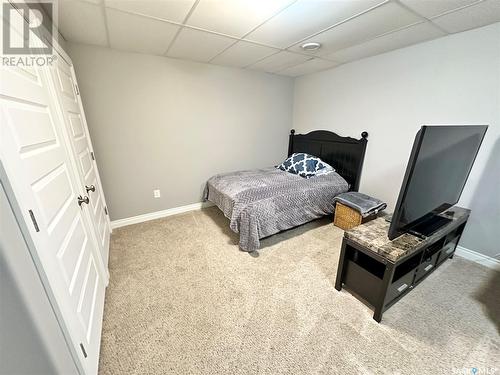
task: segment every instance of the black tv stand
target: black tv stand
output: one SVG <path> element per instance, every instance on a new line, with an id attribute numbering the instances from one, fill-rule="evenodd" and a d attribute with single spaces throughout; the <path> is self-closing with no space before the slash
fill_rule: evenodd
<path id="1" fill-rule="evenodd" d="M 452 221 L 450 218 L 438 215 L 433 215 L 433 216 L 424 221 L 421 222 L 411 228 L 408 232 L 416 236 L 421 238 L 425 238 L 430 236 L 442 227 Z"/>
<path id="2" fill-rule="evenodd" d="M 470 210 L 454 206 L 452 211 L 445 212 L 439 215 L 448 219 L 447 224 L 439 228 L 431 235 L 422 239 L 406 232 L 392 241 L 387 236 L 390 224 L 382 216 L 351 229 L 345 232 L 339 262 L 335 287 L 339 291 L 344 287 L 350 290 L 357 297 L 369 303 L 374 309 L 374 320 L 380 322 L 385 311 L 413 289 L 444 262 L 453 256 L 467 222 Z"/>

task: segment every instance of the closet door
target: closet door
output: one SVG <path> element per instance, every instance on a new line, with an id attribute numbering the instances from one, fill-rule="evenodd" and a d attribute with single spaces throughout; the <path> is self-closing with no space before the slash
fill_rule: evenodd
<path id="1" fill-rule="evenodd" d="M 1 117 L 1 159 L 31 234 L 39 259 L 72 339 L 72 343 L 88 374 L 96 374 L 106 279 L 101 257 L 84 214 L 85 203 L 79 206 L 78 197 L 82 192 L 75 180 L 69 155 L 61 130 L 63 126 L 50 99 L 46 79 L 40 71 L 16 68 L 3 68 L 0 95 Z"/>
<path id="2" fill-rule="evenodd" d="M 74 157 L 82 188 L 90 199 L 89 211 L 98 242 L 102 258 L 107 269 L 109 254 L 110 227 L 104 195 L 102 189 L 89 135 L 85 117 L 81 104 L 73 69 L 69 58 L 66 54 L 60 53 L 56 62 L 51 68 L 51 74 L 54 85 L 55 95 L 63 112 L 64 122 Z"/>
<path id="3" fill-rule="evenodd" d="M 58 109 L 49 89 L 50 77 L 48 71 L 35 68 L 2 66 L 0 92 L 0 157 L 30 233 L 36 251 L 33 256 L 53 295 L 55 308 L 61 315 L 75 358 L 85 374 L 97 374 L 98 360 L 105 291 L 107 276 L 98 246 L 92 233 L 93 229 L 84 211 L 90 208 L 77 197 L 85 194 L 75 172 L 63 130 L 62 112 Z"/>

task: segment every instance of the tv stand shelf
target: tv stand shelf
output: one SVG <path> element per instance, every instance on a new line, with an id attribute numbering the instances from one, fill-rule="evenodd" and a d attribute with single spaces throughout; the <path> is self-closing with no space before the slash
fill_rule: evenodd
<path id="1" fill-rule="evenodd" d="M 390 224 L 383 216 L 345 232 L 340 257 L 335 288 L 340 291 L 343 286 L 373 306 L 375 311 L 373 317 L 377 322 L 381 321 L 383 312 L 399 300 L 422 281 L 446 260 L 453 257 L 455 250 L 470 214 L 470 210 L 454 206 L 441 216 L 449 221 L 430 236 L 423 238 L 406 233 L 391 241 L 387 236 Z"/>

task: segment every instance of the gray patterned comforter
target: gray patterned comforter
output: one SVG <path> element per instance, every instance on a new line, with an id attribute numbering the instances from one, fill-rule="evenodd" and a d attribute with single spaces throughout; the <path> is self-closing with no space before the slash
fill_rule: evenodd
<path id="1" fill-rule="evenodd" d="M 245 251 L 254 251 L 260 247 L 260 239 L 290 228 L 303 224 L 334 212 L 334 197 L 339 194 L 348 191 L 348 183 L 338 174 L 334 172 L 330 174 L 306 179 L 296 175 L 271 167 L 263 169 L 235 172 L 213 176 L 208 180 L 204 194 L 204 198 L 216 204 L 230 221 L 230 228 L 235 232 L 240 234 L 240 248 Z"/>

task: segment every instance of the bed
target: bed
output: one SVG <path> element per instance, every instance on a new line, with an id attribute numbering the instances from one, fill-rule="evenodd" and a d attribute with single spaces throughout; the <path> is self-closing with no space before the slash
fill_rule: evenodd
<path id="1" fill-rule="evenodd" d="M 217 205 L 230 222 L 230 228 L 240 235 L 239 245 L 241 250 L 251 252 L 259 249 L 261 239 L 333 213 L 334 209 L 334 197 L 342 192 L 358 190 L 367 142 L 368 133 L 363 132 L 360 139 L 339 136 L 335 133 L 323 130 L 311 132 L 307 134 L 296 134 L 292 129 L 289 138 L 288 157 L 294 153 L 307 153 L 318 157 L 335 168 L 335 172 L 329 174 L 306 179 L 297 175 L 272 167 L 260 169 L 219 174 L 212 177 L 207 182 L 203 198 Z"/>

